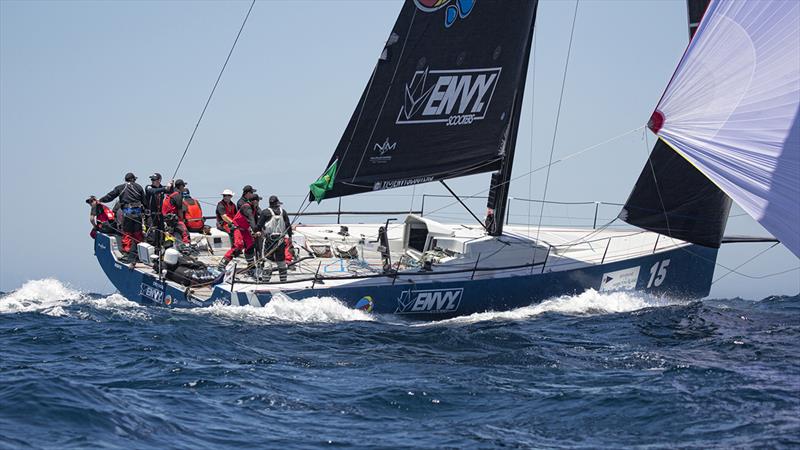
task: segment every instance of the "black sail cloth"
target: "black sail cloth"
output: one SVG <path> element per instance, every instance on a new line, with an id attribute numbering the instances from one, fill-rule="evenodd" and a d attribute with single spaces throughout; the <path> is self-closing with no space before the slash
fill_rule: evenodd
<path id="1" fill-rule="evenodd" d="M 719 248 L 723 236 L 732 200 L 704 175 L 662 140 L 658 139 L 619 217 L 623 220 L 638 227 L 686 241 L 710 247 Z"/>
<path id="2" fill-rule="evenodd" d="M 515 94 L 524 79 L 523 66 L 528 57 L 527 41 L 535 18 L 536 1 L 459 1 L 407 0 L 353 115 L 326 169 L 336 165 L 332 180 L 323 190 L 312 189 L 311 199 L 316 200 L 405 186 L 498 170 L 503 156 L 503 139 L 510 120 Z"/>

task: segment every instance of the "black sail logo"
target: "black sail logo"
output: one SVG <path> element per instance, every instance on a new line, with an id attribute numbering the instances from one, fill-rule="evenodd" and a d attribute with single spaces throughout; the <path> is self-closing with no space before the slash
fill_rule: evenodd
<path id="1" fill-rule="evenodd" d="M 485 117 L 500 76 L 501 68 L 450 70 L 430 70 L 416 71 L 404 89 L 404 99 L 395 124 L 443 123 L 448 126 L 459 125 L 468 125 Z"/>

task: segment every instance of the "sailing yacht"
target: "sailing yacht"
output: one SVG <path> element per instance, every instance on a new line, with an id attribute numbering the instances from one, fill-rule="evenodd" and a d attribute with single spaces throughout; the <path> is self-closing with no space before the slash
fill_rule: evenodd
<path id="1" fill-rule="evenodd" d="M 647 125 L 659 138 L 618 217 L 637 229 L 594 229 L 517 226 L 506 223 L 509 189 L 538 1 L 507 2 L 484 0 L 406 0 L 353 114 L 320 178 L 311 184 L 307 203 L 432 182 L 441 183 L 459 200 L 446 184 L 449 179 L 491 172 L 486 216 L 466 224 L 446 224 L 412 213 L 401 222 L 294 226 L 294 241 L 300 252 L 286 282 L 262 275 L 270 272 L 270 261 L 259 261 L 255 277 L 243 258 L 232 262 L 223 283 L 185 287 L 167 279 L 153 264 L 160 255 L 144 255 L 136 265 L 122 264 L 116 237 L 98 234 L 94 253 L 107 276 L 127 299 L 171 307 L 201 307 L 216 304 L 262 307 L 276 296 L 336 298 L 354 309 L 433 320 L 491 310 L 509 310 L 554 297 L 594 289 L 601 292 L 628 290 L 690 298 L 708 296 L 720 245 L 731 240 L 723 234 L 733 200 L 800 257 L 800 115 L 800 3 L 777 0 L 753 2 L 688 0 L 690 43 Z M 213 266 L 231 243 L 227 234 L 195 235 L 204 261 Z"/>

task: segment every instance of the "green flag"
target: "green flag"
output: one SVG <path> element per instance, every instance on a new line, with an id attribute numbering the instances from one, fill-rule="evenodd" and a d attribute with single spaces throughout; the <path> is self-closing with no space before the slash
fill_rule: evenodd
<path id="1" fill-rule="evenodd" d="M 318 204 L 324 198 L 325 194 L 333 188 L 336 172 L 338 160 L 335 160 L 331 165 L 319 179 L 309 186 L 311 193 Z"/>

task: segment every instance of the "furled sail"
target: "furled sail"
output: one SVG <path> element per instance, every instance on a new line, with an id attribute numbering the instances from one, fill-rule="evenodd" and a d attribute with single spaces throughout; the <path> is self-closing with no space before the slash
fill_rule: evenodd
<path id="1" fill-rule="evenodd" d="M 513 2 L 494 0 L 406 0 L 368 83 L 322 178 L 312 185 L 310 199 L 316 200 L 411 185 L 497 170 L 500 166 L 516 93 L 526 77 L 523 69 L 529 56 L 527 44 L 535 19 L 537 0 Z"/>
<path id="2" fill-rule="evenodd" d="M 654 123 L 664 123 L 653 131 L 715 183 L 750 215 L 800 257 L 800 101 L 800 2 L 789 0 L 764 0 L 751 2 L 725 0 L 712 2 L 654 113 Z"/>

